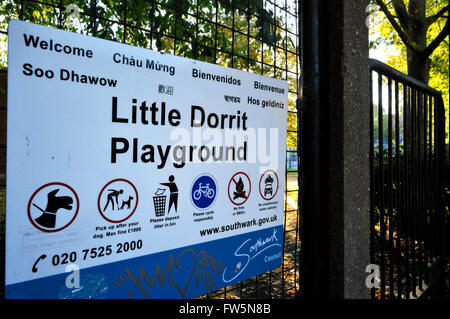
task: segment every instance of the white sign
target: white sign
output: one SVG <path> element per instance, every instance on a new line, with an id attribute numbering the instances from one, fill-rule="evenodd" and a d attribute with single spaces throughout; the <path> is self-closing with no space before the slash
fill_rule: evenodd
<path id="1" fill-rule="evenodd" d="M 288 82 L 237 70 L 19 21 L 11 21 L 9 27 L 6 254 L 6 298 L 184 298 L 197 296 L 277 267 L 281 265 Z M 77 269 L 80 285 L 67 285 L 68 269 Z"/>

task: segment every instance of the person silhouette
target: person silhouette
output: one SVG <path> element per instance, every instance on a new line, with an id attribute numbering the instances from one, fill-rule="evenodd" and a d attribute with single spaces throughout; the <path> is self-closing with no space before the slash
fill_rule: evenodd
<path id="1" fill-rule="evenodd" d="M 118 196 L 123 193 L 123 191 L 122 189 L 118 191 L 113 189 L 108 189 L 109 193 L 107 196 L 107 201 L 103 211 L 105 211 L 109 204 L 110 202 L 112 205 L 112 210 L 114 210 L 114 199 L 115 199 L 117 206 L 118 210 L 119 209 Z"/>
<path id="2" fill-rule="evenodd" d="M 175 182 L 174 183 L 175 178 L 172 174 L 169 178 L 169 182 L 167 183 L 160 183 L 160 184 L 168 187 L 170 192 L 169 201 L 168 214 L 174 204 L 175 212 L 177 212 L 178 189 L 178 188 Z"/>

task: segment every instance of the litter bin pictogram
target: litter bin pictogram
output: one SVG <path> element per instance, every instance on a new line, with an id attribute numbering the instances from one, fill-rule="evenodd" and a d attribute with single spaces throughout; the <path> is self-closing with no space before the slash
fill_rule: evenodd
<path id="1" fill-rule="evenodd" d="M 164 189 L 158 189 L 155 194 L 157 196 L 153 196 L 154 208 L 156 217 L 160 217 L 165 215 L 166 198 L 167 196 L 162 194 L 166 193 Z"/>

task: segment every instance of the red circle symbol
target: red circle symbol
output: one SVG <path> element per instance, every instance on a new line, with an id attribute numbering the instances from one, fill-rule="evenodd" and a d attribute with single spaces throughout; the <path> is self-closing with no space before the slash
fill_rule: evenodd
<path id="1" fill-rule="evenodd" d="M 77 194 L 73 188 L 66 184 L 58 182 L 53 182 L 44 185 L 38 188 L 32 195 L 29 200 L 27 207 L 27 214 L 30 221 L 33 226 L 39 230 L 45 232 L 57 232 L 62 230 L 68 227 L 75 219 L 78 213 L 79 209 L 79 199 Z M 56 213 L 45 212 L 44 210 L 33 203 L 34 197 L 44 189 L 56 185 L 61 186 L 67 189 L 74 195 L 76 202 L 76 209 L 74 214 L 70 221 L 63 226 L 59 228 L 55 229 L 43 228 L 43 226 L 38 223 L 32 218 L 31 213 L 31 205 L 35 206 L 44 214 L 55 215 L 56 220 Z"/>
<path id="2" fill-rule="evenodd" d="M 259 192 L 262 198 L 266 200 L 270 200 L 274 198 L 278 191 L 279 185 L 279 180 L 277 175 L 275 171 L 271 170 L 266 170 L 261 176 L 259 183 Z M 274 180 L 272 178 L 272 182 L 268 182 L 267 180 L 270 176 L 270 172 L 274 174 L 276 178 L 276 185 L 275 189 L 273 186 L 273 182 Z M 263 181 L 263 177 L 265 176 L 268 175 L 265 180 L 264 178 L 264 185 L 265 183 L 263 190 L 261 190 L 262 183 Z M 266 197 L 268 193 L 272 197 Z"/>
<path id="3" fill-rule="evenodd" d="M 112 180 L 106 184 L 104 186 L 100 192 L 98 198 L 97 204 L 98 208 L 98 210 L 103 218 L 109 222 L 114 223 L 120 223 L 125 221 L 131 217 L 134 213 L 137 207 L 138 203 L 138 193 L 136 187 L 129 181 L 125 179 L 119 179 L 121 178 Z M 100 202 L 104 191 L 108 186 L 117 182 L 124 182 L 130 185 L 134 191 L 136 197 L 135 198 L 135 205 L 133 209 L 130 214 L 126 216 L 126 217 L 119 220 L 114 220 L 110 218 L 106 217 L 101 208 Z"/>
<path id="4" fill-rule="evenodd" d="M 230 180 L 228 186 L 228 196 L 231 202 L 235 205 L 239 206 L 244 204 L 248 199 L 250 195 L 251 191 L 251 182 L 249 177 L 246 173 L 242 172 L 237 172 L 239 173 L 234 174 Z M 240 183 L 234 179 L 238 175 L 244 175 L 248 181 L 249 189 L 248 188 L 248 193 L 245 195 L 241 195 L 244 197 L 244 201 L 239 203 L 234 201 L 236 200 L 232 198 L 230 194 L 232 191 L 233 185 L 237 193 L 244 194 L 246 193 L 244 188 L 242 188 L 244 187 L 238 184 Z"/>

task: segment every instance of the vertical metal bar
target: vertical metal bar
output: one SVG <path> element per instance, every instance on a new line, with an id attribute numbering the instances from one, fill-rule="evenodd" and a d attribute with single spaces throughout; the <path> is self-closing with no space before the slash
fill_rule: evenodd
<path id="1" fill-rule="evenodd" d="M 421 218 L 422 231 L 421 240 L 422 238 L 421 246 L 422 268 L 422 280 L 425 284 L 428 280 L 428 272 L 427 267 L 428 263 L 427 234 L 428 229 L 427 226 L 427 181 L 428 177 L 427 172 L 427 152 L 428 144 L 427 137 L 428 129 L 427 131 L 428 103 L 428 93 L 423 91 L 422 108 L 423 112 L 422 117 L 422 141 L 423 145 L 422 152 L 422 164 L 421 168 L 422 184 L 421 198 L 422 202 L 421 209 L 422 213 Z"/>
<path id="2" fill-rule="evenodd" d="M 395 81 L 395 146 L 396 144 L 395 153 L 396 153 L 395 157 L 396 177 L 395 175 L 396 193 L 395 191 L 396 197 L 396 243 L 395 243 L 397 250 L 396 258 L 397 258 L 396 268 L 397 278 L 397 298 L 401 300 L 402 292 L 402 280 L 401 258 L 402 244 L 401 239 L 402 235 L 401 220 L 403 212 L 402 211 L 402 201 L 403 183 L 400 179 L 400 169 L 401 171 L 400 162 L 400 118 L 399 95 L 399 85 L 398 81 Z"/>
<path id="3" fill-rule="evenodd" d="M 434 132 L 433 167 L 434 180 L 433 191 L 434 195 L 433 199 L 434 209 L 434 220 L 435 226 L 433 231 L 434 235 L 433 244 L 435 252 L 435 258 L 440 257 L 440 247 L 439 224 L 440 220 L 439 201 L 438 197 L 439 195 L 439 173 L 438 150 L 439 139 L 438 134 L 438 113 L 437 100 L 436 95 L 433 100 L 433 128 Z"/>
<path id="4" fill-rule="evenodd" d="M 303 296 L 310 298 L 320 298 L 329 295 L 329 283 L 328 255 L 326 251 L 320 248 L 329 243 L 326 235 L 318 236 L 317 230 L 328 235 L 328 227 L 323 205 L 328 201 L 324 196 L 325 183 L 322 163 L 328 163 L 327 155 L 321 142 L 327 128 L 322 125 L 326 114 L 321 97 L 322 75 L 324 71 L 321 57 L 323 56 L 320 44 L 320 34 L 319 25 L 322 9 L 318 1 L 302 1 L 303 9 L 303 51 L 304 65 L 303 72 L 304 84 L 303 91 L 305 104 L 304 117 L 304 131 L 303 137 L 305 158 L 303 158 L 304 164 L 304 182 L 309 187 L 303 187 L 304 204 L 303 223 L 309 227 L 303 227 L 302 256 L 303 280 Z"/>
<path id="5" fill-rule="evenodd" d="M 374 71 L 370 70 L 370 112 L 370 138 L 369 162 L 370 164 L 370 260 L 371 264 L 375 264 L 375 226 L 375 193 L 376 189 L 375 185 L 374 176 L 375 171 L 374 164 L 374 158 L 375 154 L 374 149 L 374 107 L 373 98 L 374 100 L 373 91 L 373 75 Z M 375 288 L 371 288 L 371 298 L 375 300 Z"/>
<path id="6" fill-rule="evenodd" d="M 424 247 L 424 280 L 427 285 L 429 284 L 429 278 L 428 265 L 430 261 L 429 248 L 430 241 L 429 240 L 429 226 L 428 222 L 429 212 L 429 190 L 428 160 L 429 137 L 428 132 L 428 102 L 429 96 L 425 93 L 424 100 L 424 108 L 423 122 L 424 132 L 423 130 L 424 138 L 424 146 L 423 153 L 424 151 L 423 162 L 423 176 L 424 180 L 423 185 L 423 219 L 424 231 L 423 235 Z"/>
<path id="7" fill-rule="evenodd" d="M 405 185 L 405 216 L 404 225 L 405 233 L 404 231 L 405 241 L 405 278 L 406 282 L 405 289 L 405 295 L 406 299 L 409 299 L 409 294 L 411 289 L 410 274 L 410 264 L 409 260 L 410 250 L 410 228 L 409 223 L 410 215 L 410 201 L 409 178 L 409 150 L 410 146 L 409 144 L 411 139 L 410 136 L 410 123 L 408 122 L 409 118 L 410 110 L 410 97 L 409 93 L 410 91 L 408 86 L 404 84 L 404 133 L 404 153 L 405 151 L 404 159 L 405 173 L 404 171 Z"/>
<path id="8" fill-rule="evenodd" d="M 424 259 L 423 256 L 424 251 L 423 246 L 423 229 L 424 231 L 423 214 L 424 209 L 423 202 L 423 196 L 424 192 L 423 185 L 423 147 L 425 143 L 425 136 L 423 130 L 424 126 L 423 119 L 423 112 L 424 103 L 423 101 L 424 97 L 422 91 L 418 91 L 418 104 L 419 116 L 417 117 L 418 127 L 418 150 L 418 170 L 417 168 L 418 175 L 418 194 L 417 199 L 419 202 L 418 221 L 417 219 L 418 227 L 418 236 L 419 254 L 418 259 L 419 285 L 419 289 L 423 292 L 423 269 L 424 271 L 423 262 Z"/>
<path id="9" fill-rule="evenodd" d="M 193 49 L 194 59 L 198 59 L 199 53 L 199 43 L 198 39 L 199 35 L 199 1 L 196 1 L 196 13 L 195 18 L 196 22 L 195 33 L 195 37 L 193 45 Z"/>
<path id="10" fill-rule="evenodd" d="M 214 63 L 217 63 L 217 54 L 218 50 L 217 48 L 218 28 L 219 22 L 218 18 L 219 8 L 219 1 L 217 0 L 215 0 L 215 30 L 214 49 Z M 241 281 L 239 284 L 239 290 L 240 296 L 242 299 L 245 295 L 244 294 L 244 283 Z"/>
<path id="11" fill-rule="evenodd" d="M 392 196 L 393 184 L 393 175 L 392 171 L 393 167 L 392 159 L 393 155 L 392 147 L 392 80 L 389 76 L 388 81 L 388 145 L 388 180 L 387 184 L 388 198 L 388 229 L 389 235 L 388 239 L 389 243 L 389 297 L 393 299 L 394 293 L 394 282 L 393 278 L 394 274 L 393 265 L 393 234 L 394 230 L 393 221 L 393 200 Z"/>
<path id="12" fill-rule="evenodd" d="M 231 43 L 231 53 L 234 54 L 234 29 L 233 32 L 231 34 L 232 38 Z M 258 289 L 257 283 L 257 281 L 255 287 L 255 293 L 257 298 Z M 231 67 L 233 67 L 234 57 L 232 54 L 231 59 Z M 282 262 L 281 269 L 282 274 L 284 269 L 284 268 Z M 261 68 L 261 74 L 264 74 L 264 68 Z M 285 232 L 283 230 L 283 248 L 284 246 L 284 234 Z M 233 26 L 234 24 L 234 8 L 233 10 Z M 255 277 L 258 278 L 258 276 Z M 262 40 L 261 42 L 263 42 Z M 283 259 L 284 261 L 284 258 Z"/>
<path id="13" fill-rule="evenodd" d="M 298 115 L 298 138 L 297 142 L 298 156 L 298 184 L 299 188 L 298 197 L 298 212 L 297 221 L 299 229 L 300 248 L 299 257 L 299 286 L 298 297 L 304 297 L 304 268 L 305 266 L 302 262 L 304 261 L 303 254 L 304 230 L 304 160 L 303 162 L 304 156 L 304 107 L 303 82 L 304 44 L 303 27 L 304 23 L 303 14 L 303 7 L 298 0 L 296 2 L 296 11 L 298 15 L 298 20 L 296 24 L 296 52 L 300 58 L 299 63 L 296 63 L 297 90 L 299 101 L 297 105 Z M 299 78 L 298 76 L 301 71 L 301 75 Z"/>
<path id="14" fill-rule="evenodd" d="M 232 7 L 231 5 L 232 13 L 232 30 L 231 35 L 232 33 L 231 46 L 232 44 L 231 53 L 232 53 L 231 58 L 231 67 L 234 68 L 234 64 L 235 54 L 234 50 L 235 34 L 235 9 L 232 1 Z"/>
<path id="15" fill-rule="evenodd" d="M 446 227 L 445 226 L 446 212 L 444 203 L 445 183 L 444 181 L 445 169 L 445 113 L 443 100 L 440 93 L 436 98 L 437 117 L 436 121 L 437 129 L 437 153 L 438 169 L 437 184 L 438 182 L 437 202 L 439 214 L 439 237 L 440 235 L 439 248 L 440 266 L 438 289 L 438 296 L 442 298 L 444 291 L 444 281 L 445 276 L 444 272 L 445 254 L 448 243 L 444 240 Z"/>
<path id="16" fill-rule="evenodd" d="M 287 38 L 288 34 L 287 20 L 288 22 L 287 5 L 287 0 L 285 0 L 285 3 L 284 3 L 286 10 L 284 15 L 285 21 L 284 29 L 283 30 L 287 40 L 283 41 L 284 45 L 283 49 L 285 54 L 284 59 L 285 57 L 285 76 L 287 81 L 288 79 L 288 68 L 289 70 L 288 63 L 288 42 Z"/>
<path id="17" fill-rule="evenodd" d="M 378 207 L 379 211 L 380 233 L 380 240 L 381 248 L 380 253 L 381 289 L 381 299 L 385 299 L 385 295 L 386 283 L 385 277 L 386 273 L 385 268 L 385 257 L 386 251 L 385 249 L 386 233 L 384 199 L 385 186 L 384 181 L 384 150 L 383 121 L 383 112 L 382 75 L 378 73 L 378 135 L 379 143 L 378 147 L 379 181 L 379 198 Z"/>
<path id="18" fill-rule="evenodd" d="M 283 236 L 283 251 L 286 247 L 286 233 L 287 227 L 286 229 L 287 221 L 287 210 L 288 212 L 286 200 L 285 198 L 285 201 L 283 216 L 283 223 L 284 227 Z M 282 298 L 285 298 L 285 285 L 286 285 L 284 272 L 285 274 L 285 262 L 283 257 L 282 264 Z M 287 179 L 288 181 L 287 167 L 287 163 L 285 160 L 285 171 L 284 169 L 285 175 L 285 182 L 286 180 L 284 192 L 286 198 L 288 195 L 287 190 L 288 190 Z M 289 117 L 289 112 L 288 115 Z M 287 161 L 287 156 L 286 159 Z"/>
<path id="19" fill-rule="evenodd" d="M 179 3 L 178 1 L 174 1 L 175 5 L 175 7 L 170 8 L 174 10 L 174 24 L 175 22 L 174 30 L 174 34 L 173 41 L 174 39 L 173 50 L 173 54 L 176 55 L 177 44 L 178 36 L 178 22 L 179 18 L 178 13 L 178 7 Z"/>
<path id="20" fill-rule="evenodd" d="M 297 209 L 295 213 L 297 214 L 297 219 L 295 229 L 294 255 L 294 265 L 295 263 L 294 272 L 294 288 L 297 293 L 298 272 L 297 257 L 299 229 L 298 217 L 299 213 L 299 188 L 297 188 Z M 289 70 L 288 63 L 288 43 L 286 39 L 284 48 L 285 52 L 285 72 L 286 80 L 289 80 L 288 73 L 289 75 L 288 68 Z M 285 20 L 284 31 L 287 38 L 288 34 L 288 29 L 287 25 L 288 17 L 287 9 L 288 7 L 287 0 L 285 0 Z M 299 138 L 299 112 L 297 106 L 295 109 L 297 133 L 297 141 Z M 271 270 L 269 275 L 270 281 L 270 290 L 272 293 L 272 272 Z M 298 87 L 298 83 L 296 86 L 297 101 L 299 99 L 298 92 L 299 94 Z M 299 64 L 295 63 L 296 69 L 295 73 L 297 77 L 298 71 L 298 65 Z M 296 153 L 297 159 L 298 164 L 299 159 L 298 154 L 298 148 Z M 297 164 L 297 176 L 299 173 L 299 168 Z M 247 47 L 247 52 L 249 52 L 251 48 Z M 250 26 L 248 29 L 248 33 L 250 33 Z"/>
<path id="21" fill-rule="evenodd" d="M 428 173 L 428 196 L 427 200 L 428 210 L 428 226 L 429 256 L 429 266 L 431 266 L 433 262 L 434 254 L 433 236 L 434 236 L 433 230 L 434 224 L 434 219 L 433 190 L 434 179 L 433 168 L 433 121 L 433 98 L 430 94 L 428 101 L 428 124 L 427 122 L 428 129 Z M 431 275 L 430 278 L 431 281 Z"/>
<path id="22" fill-rule="evenodd" d="M 20 7 L 19 16 L 19 20 L 23 20 L 24 16 L 24 6 L 25 0 L 21 0 Z"/>
<path id="23" fill-rule="evenodd" d="M 437 137 L 437 146 L 438 168 L 438 189 L 437 196 L 438 200 L 439 218 L 439 226 L 441 238 L 444 238 L 445 234 L 445 214 L 446 214 L 444 202 L 443 202 L 445 190 L 445 184 L 444 179 L 446 167 L 445 166 L 446 157 L 445 142 L 445 113 L 443 100 L 441 95 L 436 97 L 436 115 Z M 439 246 L 440 250 L 439 251 L 441 257 L 444 257 L 447 250 L 448 243 L 443 240 L 439 240 Z"/>
<path id="24" fill-rule="evenodd" d="M 276 65 L 277 57 L 277 46 L 276 41 L 273 47 L 273 53 L 274 51 L 273 57 L 274 55 L 273 64 L 273 69 L 274 77 L 276 77 L 277 71 Z M 273 7 L 274 17 L 274 21 L 276 21 L 276 5 L 274 0 Z M 269 27 L 269 31 L 272 27 L 274 31 L 274 35 L 275 35 L 276 27 L 270 24 L 270 22 L 268 22 Z"/>
<path id="25" fill-rule="evenodd" d="M 59 2 L 59 6 L 58 10 L 59 8 L 58 21 L 58 27 L 60 30 L 63 26 L 63 9 L 64 11 L 63 4 L 63 0 L 60 0 Z"/>
<path id="26" fill-rule="evenodd" d="M 420 181 L 421 177 L 420 171 L 421 149 L 421 97 L 420 99 L 421 94 L 420 89 L 416 89 L 416 115 L 414 121 L 415 121 L 416 133 L 415 143 L 416 147 L 415 166 L 414 170 L 415 172 L 415 194 L 416 212 L 414 220 L 415 237 L 416 249 L 415 248 L 416 256 L 415 268 L 416 270 L 416 288 L 421 289 L 421 272 L 420 274 L 421 266 L 421 258 L 420 253 L 421 241 L 420 232 L 421 226 L 420 222 L 421 210 L 421 203 L 420 199 L 421 195 L 420 190 L 421 185 Z"/>
<path id="27" fill-rule="evenodd" d="M 417 207 L 417 194 L 416 190 L 417 184 L 416 175 L 416 162 L 417 158 L 416 149 L 416 141 L 417 143 L 416 134 L 416 125 L 417 103 L 416 95 L 417 93 L 415 87 L 411 87 L 411 92 L 411 148 L 411 194 L 412 206 L 410 222 L 412 249 L 411 249 L 412 281 L 412 295 L 417 298 L 416 291 L 416 241 L 415 235 L 416 229 Z"/>
<path id="28" fill-rule="evenodd" d="M 272 297 L 273 286 L 272 283 L 272 270 L 270 270 L 269 275 L 269 284 L 270 296 Z M 283 237 L 283 254 L 284 256 L 285 244 L 285 234 Z M 248 16 L 249 21 L 248 28 L 248 33 L 250 33 L 250 13 Z M 288 69 L 287 64 L 287 48 L 286 50 L 286 74 Z M 286 222 L 286 213 L 285 211 L 284 227 L 286 227 L 287 223 Z M 250 49 L 249 45 L 247 48 L 247 53 L 249 56 Z M 296 235 L 295 248 L 297 247 L 297 233 Z M 286 168 L 286 178 L 285 180 L 287 181 L 287 165 Z M 283 260 L 282 269 L 284 269 L 284 258 Z M 297 223 L 296 231 L 298 232 L 298 225 Z M 296 278 L 294 273 L 294 275 L 294 285 Z M 284 290 L 284 282 L 283 284 L 283 292 Z M 286 191 L 287 189 L 287 182 L 286 183 Z M 286 203 L 285 202 L 285 207 L 287 207 Z M 295 272 L 297 268 L 295 266 Z M 250 1 L 248 3 L 250 6 Z M 248 63 L 248 67 L 249 69 L 249 65 Z M 298 122 L 298 118 L 297 116 L 297 120 Z M 296 255 L 296 251 L 295 249 L 295 253 Z M 248 41 L 250 41 L 249 38 Z M 283 229 L 286 230 L 286 229 L 287 228 Z"/>
<path id="29" fill-rule="evenodd" d="M 448 110 L 447 115 L 448 122 L 447 123 L 449 129 L 447 133 L 448 133 L 447 138 L 448 143 L 447 144 L 447 179 L 446 177 L 447 183 L 447 188 L 450 193 L 450 106 L 446 109 Z M 450 240 L 450 217 L 448 214 L 447 217 L 447 241 L 446 239 L 447 245 Z M 447 297 L 450 293 L 450 268 L 448 272 L 447 270 L 447 284 L 446 291 Z M 448 262 L 450 262 L 450 244 L 449 246 L 448 244 L 446 253 L 447 251 Z M 447 197 L 447 209 L 450 210 L 450 194 L 448 194 Z"/>
<path id="30" fill-rule="evenodd" d="M 265 42 L 261 41 L 261 74 L 264 74 L 264 43 Z M 263 19 L 262 16 L 261 19 Z M 265 21 L 261 22 L 264 23 L 264 22 Z"/>
<path id="31" fill-rule="evenodd" d="M 152 0 L 151 2 L 151 6 L 150 23 L 150 48 L 152 51 L 153 47 L 153 41 L 155 32 L 154 29 L 154 23 L 155 7 L 156 5 L 154 0 Z"/>
<path id="32" fill-rule="evenodd" d="M 123 43 L 126 43 L 127 24 L 127 1 L 124 1 L 124 20 L 123 25 L 124 29 L 123 36 Z"/>
<path id="33" fill-rule="evenodd" d="M 447 124 L 449 129 L 447 133 L 447 142 L 448 140 L 447 147 L 447 188 L 449 192 L 450 192 L 450 105 L 447 109 L 447 118 L 448 120 Z M 448 214 L 447 217 L 447 245 L 450 240 L 450 217 Z M 446 294 L 449 295 L 450 293 L 450 268 L 447 274 L 448 274 L 447 281 L 447 287 Z M 450 193 L 447 196 L 447 209 L 450 210 Z M 448 260 L 450 263 L 450 245 L 448 245 L 447 248 L 447 254 Z"/>
<path id="34" fill-rule="evenodd" d="M 437 241 L 436 223 L 436 200 L 435 202 L 436 194 L 436 174 L 435 169 L 436 165 L 435 160 L 435 147 L 436 143 L 435 132 L 435 123 L 434 119 L 435 115 L 435 109 L 434 96 L 430 100 L 430 120 L 429 124 L 430 140 L 430 173 L 431 185 L 430 212 L 431 234 L 431 252 L 434 263 L 434 259 L 437 255 L 435 242 Z"/>
<path id="35" fill-rule="evenodd" d="M 94 18 L 93 16 L 94 21 L 93 26 L 93 33 L 92 33 L 95 38 L 97 35 L 97 22 L 98 12 L 97 5 L 97 1 L 91 1 L 91 2 L 93 5 L 93 12 Z"/>
<path id="36" fill-rule="evenodd" d="M 285 270 L 286 266 L 285 264 L 285 260 L 283 257 L 282 262 L 282 266 L 281 281 L 282 289 L 281 294 L 282 292 L 282 298 L 285 298 L 285 289 L 286 285 Z M 276 44 L 275 42 L 274 49 L 274 73 L 273 77 L 277 79 L 276 64 L 277 52 L 276 48 Z M 275 22 L 277 17 L 276 14 L 277 10 L 275 1 L 273 4 L 274 20 Z M 286 229 L 285 227 L 283 234 L 283 250 L 285 246 L 286 234 Z M 284 217 L 284 224 L 286 227 L 286 221 L 287 215 L 286 210 L 286 206 L 285 204 Z M 286 161 L 285 164 L 285 180 L 287 181 L 287 174 Z M 285 185 L 285 193 L 286 195 L 287 187 L 287 183 Z M 289 117 L 289 113 L 288 111 L 288 115 Z"/>
<path id="37" fill-rule="evenodd" d="M 219 7 L 218 0 L 215 0 L 215 28 L 214 45 L 214 63 L 217 63 L 217 48 L 218 30 L 218 13 Z"/>
<path id="38" fill-rule="evenodd" d="M 250 41 L 251 25 L 250 23 L 252 15 L 251 16 L 250 4 L 250 0 L 247 0 L 247 31 L 248 29 L 247 36 L 247 71 L 251 70 L 250 69 Z"/>

